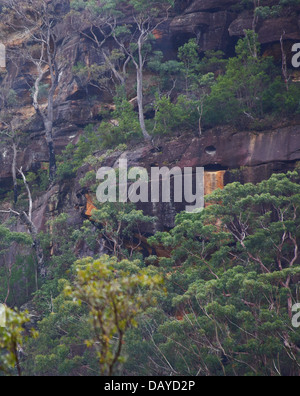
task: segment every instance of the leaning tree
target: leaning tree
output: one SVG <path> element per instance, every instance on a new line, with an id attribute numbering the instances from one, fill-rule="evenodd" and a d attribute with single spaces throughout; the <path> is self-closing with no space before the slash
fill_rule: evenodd
<path id="1" fill-rule="evenodd" d="M 63 17 L 62 13 L 57 12 L 58 1 L 54 0 L 2 0 L 1 27 L 6 36 L 16 37 L 20 38 L 20 45 L 7 47 L 7 54 L 8 58 L 23 67 L 33 67 L 31 75 L 32 80 L 29 83 L 29 88 L 31 92 L 32 103 L 36 113 L 42 119 L 44 131 L 49 153 L 49 177 L 52 182 L 56 174 L 56 159 L 53 136 L 54 118 L 54 106 L 55 94 L 60 80 L 58 62 L 58 39 L 55 33 L 55 28 L 57 24 Z M 44 103 L 44 97 L 47 97 L 47 104 Z"/>
<path id="2" fill-rule="evenodd" d="M 82 13 L 76 21 L 76 23 L 79 28 L 80 32 L 93 41 L 103 57 L 105 61 L 105 65 L 98 70 L 109 72 L 110 80 L 118 84 L 125 86 L 126 83 L 127 67 L 131 61 L 136 71 L 137 97 L 137 101 L 139 113 L 139 122 L 144 137 L 147 141 L 151 140 L 150 134 L 148 133 L 145 121 L 144 108 L 144 72 L 152 47 L 151 43 L 157 30 L 169 19 L 169 13 L 174 5 L 174 0 L 132 0 L 128 1 L 120 0 L 88 0 L 84 2 L 73 0 L 71 3 L 74 9 Z M 109 50 L 107 43 L 112 38 L 117 46 L 118 50 L 114 49 Z M 122 65 L 124 67 L 120 67 L 120 60 Z"/>

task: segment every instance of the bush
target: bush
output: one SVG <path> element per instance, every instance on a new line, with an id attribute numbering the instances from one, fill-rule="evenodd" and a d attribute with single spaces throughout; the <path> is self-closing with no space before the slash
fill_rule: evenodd
<path id="1" fill-rule="evenodd" d="M 63 180 L 69 178 L 75 177 L 77 171 L 84 163 L 86 158 L 101 148 L 101 140 L 99 134 L 95 129 L 93 125 L 88 125 L 85 129 L 83 134 L 80 139 L 77 145 L 69 144 L 64 151 L 61 156 L 57 157 L 60 163 L 57 169 L 57 176 L 58 180 Z"/>
<path id="2" fill-rule="evenodd" d="M 280 71 L 275 68 L 272 58 L 263 58 L 259 56 L 260 46 L 257 40 L 257 36 L 253 32 L 249 31 L 244 39 L 240 40 L 236 48 L 237 56 L 229 60 L 226 69 L 225 75 L 219 76 L 216 84 L 212 86 L 210 94 L 205 104 L 204 117 L 204 122 L 206 125 L 213 126 L 220 124 L 237 123 L 241 123 L 241 115 L 246 116 L 248 119 L 257 120 L 261 119 L 268 114 L 278 114 L 282 115 L 282 111 L 288 114 L 292 114 L 299 110 L 299 88 L 295 85 L 291 85 L 288 93 L 280 75 Z"/>
<path id="3" fill-rule="evenodd" d="M 98 130 L 102 148 L 112 148 L 125 143 L 131 140 L 136 139 L 140 139 L 142 135 L 139 122 L 137 113 L 135 112 L 132 104 L 128 102 L 126 98 L 120 96 L 115 98 L 116 110 L 112 113 L 106 115 L 106 118 L 110 118 L 110 121 L 106 121 L 101 124 Z"/>
<path id="4" fill-rule="evenodd" d="M 271 112 L 277 114 L 283 114 L 288 115 L 298 113 L 300 112 L 300 84 L 294 84 L 290 85 L 288 92 L 284 83 L 279 76 L 269 87 L 265 92 L 263 100 L 264 104 L 264 112 Z"/>
<path id="5" fill-rule="evenodd" d="M 171 98 L 164 96 L 156 101 L 156 107 L 155 126 L 154 133 L 157 135 L 166 135 L 174 133 L 174 131 L 188 131 L 195 130 L 199 119 L 199 115 L 197 109 L 198 101 L 189 99 L 183 95 L 180 95 L 176 103 L 172 103 Z"/>

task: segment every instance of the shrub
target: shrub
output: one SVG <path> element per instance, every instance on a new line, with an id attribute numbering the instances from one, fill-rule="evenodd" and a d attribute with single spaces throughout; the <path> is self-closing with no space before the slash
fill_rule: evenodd
<path id="1" fill-rule="evenodd" d="M 101 124 L 98 130 L 102 148 L 112 148 L 125 143 L 131 140 L 136 139 L 140 139 L 142 135 L 139 122 L 137 113 L 134 110 L 133 105 L 129 102 L 124 97 L 120 96 L 115 98 L 116 108 L 114 112 L 109 115 L 106 115 L 106 117 L 111 119 L 106 121 Z"/>
<path id="2" fill-rule="evenodd" d="M 156 101 L 156 107 L 155 126 L 154 133 L 157 135 L 166 135 L 174 133 L 174 131 L 188 131 L 193 130 L 197 128 L 197 124 L 199 117 L 197 110 L 198 101 L 189 99 L 183 95 L 180 95 L 176 103 L 172 103 L 171 98 L 164 96 Z"/>

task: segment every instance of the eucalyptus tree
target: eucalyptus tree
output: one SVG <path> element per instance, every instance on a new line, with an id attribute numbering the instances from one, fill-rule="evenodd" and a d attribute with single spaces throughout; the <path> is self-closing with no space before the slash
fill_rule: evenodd
<path id="1" fill-rule="evenodd" d="M 144 112 L 144 70 L 152 48 L 151 42 L 154 38 L 154 34 L 160 26 L 168 20 L 170 11 L 174 5 L 174 0 L 132 0 L 128 1 L 120 0 L 90 0 L 84 3 L 74 0 L 73 3 L 73 8 L 79 10 L 83 8 L 85 10 L 82 19 L 90 24 L 81 23 L 80 31 L 89 36 L 96 44 L 97 48 L 101 50 L 106 66 L 111 72 L 114 80 L 124 86 L 126 81 L 126 72 L 129 61 L 133 64 L 136 71 L 137 95 L 137 100 L 139 115 L 139 122 L 145 140 L 150 141 L 151 137 L 147 130 Z M 105 43 L 112 37 L 119 50 L 114 49 L 109 51 Z M 116 62 L 122 62 L 123 67 L 116 68 Z M 96 35 L 96 31 L 100 32 L 100 36 Z"/>
<path id="2" fill-rule="evenodd" d="M 24 173 L 22 167 L 18 171 L 18 172 L 22 178 L 27 193 L 28 201 L 28 210 L 17 210 L 12 208 L 4 209 L 0 209 L 0 214 L 8 214 L 16 217 L 20 219 L 21 223 L 27 227 L 28 231 L 32 238 L 33 242 L 33 248 L 36 254 L 37 262 L 37 266 L 38 272 L 42 277 L 46 277 L 46 271 L 45 264 L 44 255 L 39 236 L 38 230 L 34 221 L 33 216 L 33 202 L 31 190 Z"/>
<path id="3" fill-rule="evenodd" d="M 71 10 L 68 16 L 71 28 L 74 32 L 79 34 L 86 39 L 92 42 L 99 58 L 103 60 L 103 63 L 96 62 L 87 64 L 79 63 L 73 68 L 73 72 L 83 86 L 87 87 L 89 85 L 96 88 L 101 91 L 107 91 L 113 98 L 115 95 L 115 87 L 119 85 L 125 87 L 127 74 L 127 68 L 130 58 L 124 54 L 121 50 L 116 48 L 112 49 L 110 47 L 111 41 L 113 40 L 112 35 L 117 23 L 116 14 L 112 15 L 111 12 L 107 12 L 107 8 L 102 1 L 97 1 L 91 0 L 84 2 L 76 0 L 71 0 Z"/>
<path id="4" fill-rule="evenodd" d="M 13 181 L 14 189 L 14 204 L 16 204 L 18 199 L 17 169 L 17 161 L 18 149 L 22 136 L 20 130 L 21 120 L 17 113 L 17 109 L 15 107 L 17 103 L 16 93 L 14 90 L 7 88 L 4 83 L 4 86 L 0 93 L 1 104 L 0 119 L 0 133 L 1 143 L 5 145 L 11 145 L 12 149 L 12 154 L 11 169 Z"/>
<path id="5" fill-rule="evenodd" d="M 1 17 L 2 27 L 8 37 L 11 34 L 22 38 L 20 45 L 7 49 L 8 57 L 18 63 L 23 62 L 23 67 L 28 67 L 33 66 L 31 89 L 32 103 L 36 113 L 42 119 L 44 131 L 49 153 L 49 177 L 52 182 L 55 178 L 56 172 L 56 159 L 53 136 L 54 118 L 54 103 L 56 91 L 59 85 L 60 79 L 58 61 L 58 38 L 55 32 L 55 27 L 62 17 L 57 11 L 58 1 L 36 0 L 3 0 Z M 43 103 L 43 96 L 47 96 L 47 103 Z"/>
<path id="6" fill-rule="evenodd" d="M 156 1 L 154 0 L 131 0 L 129 3 L 132 8 L 131 13 L 133 21 L 132 25 L 124 24 L 113 31 L 113 36 L 117 44 L 131 60 L 136 70 L 137 94 L 137 99 L 139 114 L 139 120 L 142 132 L 145 140 L 152 140 L 146 128 L 144 110 L 144 95 L 143 91 L 144 85 L 144 71 L 145 67 L 151 47 L 151 41 L 154 37 L 154 34 L 160 26 L 168 20 L 169 16 L 169 12 L 174 5 L 174 0 L 168 0 Z M 108 2 L 112 8 L 121 10 L 124 5 L 124 1 L 117 0 Z"/>
<path id="7" fill-rule="evenodd" d="M 24 325 L 29 322 L 28 314 L 17 311 L 5 307 L 5 327 L 0 327 L 0 371 L 6 375 L 10 376 L 16 371 L 17 375 L 21 377 L 22 373 L 20 358 L 20 349 L 24 344 L 26 338 L 24 335 Z M 32 332 L 32 336 L 36 336 L 36 332 Z"/>
<path id="8" fill-rule="evenodd" d="M 277 174 L 257 185 L 233 183 L 207 197 L 210 206 L 200 213 L 178 215 L 175 228 L 169 233 L 159 233 L 149 241 L 157 245 L 163 245 L 170 253 L 171 259 L 161 258 L 159 270 L 167 275 L 168 298 L 166 303 L 162 295 L 165 313 L 164 319 L 159 307 L 156 312 L 146 313 L 142 325 L 150 331 L 145 352 L 145 340 L 135 332 L 131 339 L 132 353 L 144 357 L 131 362 L 136 368 L 143 362 L 154 375 L 188 375 L 221 376 L 227 375 L 240 376 L 250 375 L 283 376 L 299 376 L 300 363 L 299 332 L 292 323 L 294 306 L 299 300 L 299 249 L 300 225 L 299 221 L 300 199 L 299 171 L 283 174 Z M 155 341 L 154 352 L 146 359 L 151 344 Z"/>

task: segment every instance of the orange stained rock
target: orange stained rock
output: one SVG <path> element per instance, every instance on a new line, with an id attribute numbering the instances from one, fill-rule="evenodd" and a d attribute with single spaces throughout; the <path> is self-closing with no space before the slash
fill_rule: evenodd
<path id="1" fill-rule="evenodd" d="M 93 201 L 93 199 L 91 195 L 87 194 L 85 194 L 85 196 L 87 200 L 86 210 L 85 214 L 90 217 L 92 215 L 92 211 L 96 209 L 97 209 L 94 204 Z"/>
<path id="2" fill-rule="evenodd" d="M 210 171 L 212 172 L 206 171 L 208 172 L 205 172 L 204 182 L 205 186 L 205 195 L 209 195 L 215 191 L 215 190 L 224 188 L 224 176 L 226 172 L 227 171 Z M 210 205 L 211 204 L 205 204 L 206 207 Z"/>
<path id="3" fill-rule="evenodd" d="M 184 319 L 184 313 L 180 311 L 178 311 L 175 316 L 178 321 L 183 321 Z"/>
<path id="4" fill-rule="evenodd" d="M 294 83 L 299 83 L 300 81 L 300 70 L 294 70 L 292 73 L 292 79 Z"/>
<path id="5" fill-rule="evenodd" d="M 43 162 L 41 165 L 41 170 L 46 171 L 50 170 L 49 169 L 49 163 Z"/>
<path id="6" fill-rule="evenodd" d="M 157 39 L 161 39 L 163 38 L 163 34 L 162 31 L 155 29 L 153 32 L 154 37 Z"/>
<path id="7" fill-rule="evenodd" d="M 227 171 L 217 171 L 213 172 L 205 172 L 205 195 L 208 195 L 214 192 L 215 190 L 224 188 L 224 176 L 226 172 Z"/>

